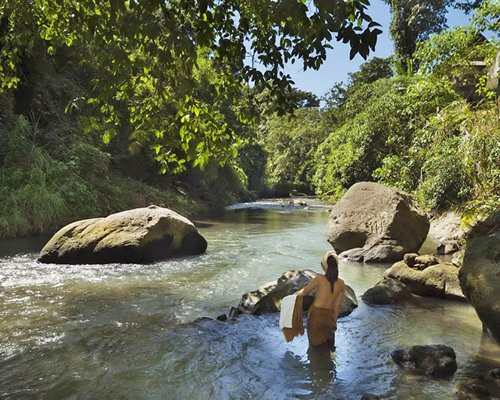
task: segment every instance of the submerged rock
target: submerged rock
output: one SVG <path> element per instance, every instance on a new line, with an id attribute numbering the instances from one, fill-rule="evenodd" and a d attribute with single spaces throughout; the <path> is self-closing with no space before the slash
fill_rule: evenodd
<path id="1" fill-rule="evenodd" d="M 457 369 L 456 354 L 452 348 L 444 345 L 426 345 L 422 346 L 413 346 L 408 348 L 395 350 L 390 355 L 396 364 L 414 373 L 424 375 L 428 375 L 436 377 L 443 377 L 453 375 Z"/>
<path id="2" fill-rule="evenodd" d="M 416 208 L 408 194 L 376 183 L 368 182 L 361 182 L 353 185 L 332 209 L 326 231 L 327 239 L 337 252 L 342 252 L 341 256 L 354 261 L 377 262 L 388 262 L 401 260 L 404 254 L 410 252 L 415 252 L 420 248 L 426 237 L 429 229 L 429 222 L 425 214 Z"/>
<path id="3" fill-rule="evenodd" d="M 493 215 L 484 222 L 477 225 L 471 232 L 465 251 L 463 262 L 459 275 L 461 287 L 465 295 L 475 309 L 480 319 L 496 341 L 500 344 L 500 302 L 499 298 L 500 290 L 500 211 Z"/>
<path id="4" fill-rule="evenodd" d="M 458 400 L 485 400 L 500 399 L 500 368 L 497 368 L 490 371 L 484 377 L 478 377 L 458 386 L 455 392 Z"/>
<path id="5" fill-rule="evenodd" d="M 155 206 L 150 206 L 146 208 L 138 208 L 110 215 L 104 218 L 96 218 L 79 221 L 69 224 L 57 232 L 42 249 L 38 261 L 45 263 L 84 264 L 107 263 L 147 263 L 179 255 L 193 255 L 205 252 L 207 247 L 206 241 L 191 221 L 171 210 Z"/>
<path id="6" fill-rule="evenodd" d="M 412 297 L 411 292 L 405 284 L 397 280 L 391 278 L 385 277 L 374 286 L 366 291 L 362 296 L 363 301 L 368 304 L 380 305 L 389 304 L 395 304 L 406 300 Z"/>
<path id="7" fill-rule="evenodd" d="M 367 393 L 362 395 L 360 400 L 381 400 L 383 399 L 379 396 L 374 394 Z"/>
<path id="8" fill-rule="evenodd" d="M 427 267 L 422 270 L 410 267 L 403 260 L 392 265 L 389 269 L 385 271 L 384 276 L 395 279 L 405 284 L 413 294 L 422 296 L 437 297 L 455 300 L 466 300 L 461 290 L 458 277 L 458 268 L 450 263 L 441 263 L 432 265 Z"/>
<path id="9" fill-rule="evenodd" d="M 469 383 L 460 385 L 458 389 L 455 392 L 457 400 L 493 400 L 497 397 L 493 397 L 491 392 L 488 387 L 480 382 L 471 382 Z"/>
<path id="10" fill-rule="evenodd" d="M 318 274 L 311 270 L 308 269 L 304 270 L 291 270 L 283 273 L 277 281 L 268 283 L 256 290 L 243 295 L 238 306 L 238 310 L 243 313 L 259 315 L 261 314 L 279 312 L 281 308 L 281 301 L 284 297 L 294 293 L 303 287 Z M 351 287 L 345 284 L 345 294 L 341 306 L 339 317 L 343 317 L 349 315 L 358 305 L 354 291 Z M 313 291 L 311 296 L 304 296 L 303 307 L 304 311 L 308 309 L 313 302 L 315 291 Z"/>

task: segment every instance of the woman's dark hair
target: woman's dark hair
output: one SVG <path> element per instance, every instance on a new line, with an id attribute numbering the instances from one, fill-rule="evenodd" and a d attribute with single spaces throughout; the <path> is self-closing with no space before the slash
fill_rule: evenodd
<path id="1" fill-rule="evenodd" d="M 337 261 L 335 257 L 330 255 L 327 259 L 327 267 L 325 275 L 330 284 L 331 291 L 333 294 L 334 289 L 334 285 L 338 278 L 338 274 L 339 274 Z"/>

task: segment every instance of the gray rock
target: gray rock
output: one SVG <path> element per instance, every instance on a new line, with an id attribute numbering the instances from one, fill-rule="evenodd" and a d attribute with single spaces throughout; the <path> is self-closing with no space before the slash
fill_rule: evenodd
<path id="1" fill-rule="evenodd" d="M 243 295 L 238 306 L 238 310 L 243 313 L 257 314 L 277 312 L 280 310 L 281 300 L 282 298 L 295 292 L 304 286 L 318 274 L 310 270 L 291 270 L 284 273 L 275 281 L 267 283 L 255 290 L 244 294 Z"/>
<path id="2" fill-rule="evenodd" d="M 430 221 L 429 237 L 433 238 L 438 243 L 436 250 L 438 254 L 450 254 L 459 249 L 465 242 L 465 238 L 470 228 L 465 226 L 462 222 L 460 215 L 453 212 L 448 212 L 438 216 Z"/>
<path id="3" fill-rule="evenodd" d="M 461 290 L 458 275 L 458 269 L 450 263 L 443 263 L 432 265 L 422 270 L 410 268 L 403 260 L 392 265 L 389 269 L 385 271 L 384 276 L 395 279 L 405 284 L 413 294 L 423 296 L 436 297 L 464 301 L 465 298 Z"/>
<path id="4" fill-rule="evenodd" d="M 261 314 L 279 312 L 281 308 L 281 301 L 284 297 L 294 293 L 299 290 L 304 286 L 318 274 L 313 271 L 307 269 L 305 270 L 291 270 L 286 272 L 279 277 L 277 281 L 268 283 L 256 290 L 243 295 L 238 306 L 238 310 L 243 313 L 259 315 Z M 358 305 L 355 293 L 353 289 L 345 284 L 345 294 L 341 306 L 339 317 L 343 317 L 349 315 Z M 305 312 L 313 302 L 315 291 L 313 291 L 312 296 L 304 296 L 303 307 Z"/>
<path id="5" fill-rule="evenodd" d="M 465 251 L 463 250 L 459 250 L 458 252 L 454 253 L 453 257 L 451 261 L 452 264 L 459 268 L 463 265 L 463 260 Z"/>
<path id="6" fill-rule="evenodd" d="M 438 254 L 444 255 L 448 254 L 452 254 L 456 252 L 460 249 L 459 245 L 457 241 L 452 241 L 448 240 L 439 244 L 436 249 Z"/>
<path id="7" fill-rule="evenodd" d="M 385 240 L 384 244 L 376 242 L 368 244 L 361 248 L 356 248 L 345 251 L 340 254 L 340 257 L 345 258 L 351 261 L 360 262 L 388 262 L 397 260 L 402 258 L 402 255 L 406 252 L 403 247 L 398 245 L 396 241 Z"/>
<path id="8" fill-rule="evenodd" d="M 406 285 L 399 281 L 391 278 L 385 277 L 373 287 L 369 289 L 362 295 L 362 299 L 365 303 L 377 305 L 394 304 L 407 300 L 412 296 L 411 292 Z"/>
<path id="9" fill-rule="evenodd" d="M 193 255 L 205 252 L 207 247 L 207 242 L 198 231 L 191 221 L 171 210 L 155 206 L 150 206 L 146 208 L 138 208 L 110 215 L 104 218 L 95 218 L 74 222 L 64 227 L 56 233 L 42 249 L 38 261 L 45 263 L 85 264 L 106 263 L 147 263 L 179 255 Z"/>
<path id="10" fill-rule="evenodd" d="M 425 240 L 429 227 L 429 223 L 425 214 L 414 206 L 408 194 L 376 183 L 368 182 L 360 182 L 352 186 L 338 203 L 333 206 L 326 231 L 327 239 L 338 253 L 342 256 L 354 261 L 377 262 L 388 262 L 401 260 L 405 253 L 417 251 Z"/>
<path id="11" fill-rule="evenodd" d="M 500 287 L 500 210 L 483 222 L 478 224 L 471 232 L 466 247 L 462 266 L 459 273 L 460 285 L 465 295 L 475 309 L 479 317 L 496 341 L 500 344 L 500 303 L 499 299 Z"/>
<path id="12" fill-rule="evenodd" d="M 446 377 L 454 374 L 457 369 L 456 356 L 454 350 L 450 347 L 443 345 L 427 345 L 422 346 L 413 346 L 408 348 L 395 350 L 390 354 L 396 364 L 416 374 L 427 375 L 435 377 Z"/>

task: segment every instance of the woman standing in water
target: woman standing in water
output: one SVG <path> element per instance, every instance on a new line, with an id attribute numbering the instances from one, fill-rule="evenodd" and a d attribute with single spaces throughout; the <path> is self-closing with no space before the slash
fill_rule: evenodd
<path id="1" fill-rule="evenodd" d="M 334 251 L 329 251 L 322 257 L 321 264 L 325 274 L 316 276 L 303 288 L 296 293 L 299 296 L 304 296 L 309 294 L 313 289 L 317 288 L 315 299 L 308 312 L 307 333 L 310 346 L 318 346 L 327 343 L 334 345 L 334 335 L 337 325 L 337 319 L 340 311 L 340 307 L 345 291 L 345 285 L 343 280 L 338 277 L 338 257 Z"/>

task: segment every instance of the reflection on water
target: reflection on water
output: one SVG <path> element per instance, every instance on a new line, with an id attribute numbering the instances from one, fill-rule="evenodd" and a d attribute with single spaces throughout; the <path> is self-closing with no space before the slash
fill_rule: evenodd
<path id="1" fill-rule="evenodd" d="M 325 388 L 329 386 L 335 377 L 336 373 L 333 359 L 334 353 L 332 353 L 330 346 L 328 345 L 314 346 L 315 347 L 310 346 L 307 351 L 309 363 L 309 377 L 311 381 L 315 383 L 317 388 Z"/>
<path id="2" fill-rule="evenodd" d="M 419 297 L 408 305 L 371 307 L 362 303 L 350 316 L 339 321 L 334 358 L 328 349 L 309 349 L 306 335 L 286 344 L 279 329 L 277 315 L 241 316 L 233 324 L 199 318 L 206 316 L 213 318 L 237 304 L 242 294 L 276 278 L 285 270 L 309 268 L 320 272 L 319 259 L 329 247 L 323 237 L 328 213 L 320 210 L 276 210 L 237 210 L 218 221 L 208 221 L 199 228 L 210 244 L 207 253 L 201 256 L 175 259 L 150 265 L 51 265 L 35 263 L 36 253 L 26 251 L 3 253 L 0 263 L 0 398 L 87 399 L 208 399 L 359 399 L 363 393 L 385 394 L 398 399 L 451 399 L 456 385 L 500 365 L 498 345 L 481 342 L 481 325 L 472 308 L 465 304 Z M 400 346 L 442 343 L 455 348 L 459 369 L 451 380 L 437 380 L 409 375 L 395 366 L 388 355 Z M 359 296 L 381 278 L 386 266 L 342 263 L 341 275 Z"/>

